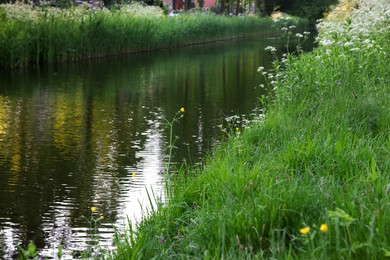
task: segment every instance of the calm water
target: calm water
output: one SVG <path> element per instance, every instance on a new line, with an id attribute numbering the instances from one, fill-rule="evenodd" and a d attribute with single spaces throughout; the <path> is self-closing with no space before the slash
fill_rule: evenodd
<path id="1" fill-rule="evenodd" d="M 258 87 L 262 79 L 256 69 L 260 66 L 270 67 L 271 56 L 263 50 L 268 45 L 277 45 L 276 39 L 249 39 L 244 40 L 163 52 L 61 67 L 30 73 L 1 74 L 0 83 L 0 256 L 7 259 L 15 256 L 18 244 L 26 247 L 27 241 L 34 240 L 42 256 L 55 257 L 59 244 L 64 246 L 64 259 L 71 259 L 91 244 L 89 222 L 81 216 L 91 217 L 90 206 L 97 206 L 96 218 L 103 214 L 104 218 L 98 230 L 97 238 L 102 248 L 112 248 L 114 227 L 124 229 L 127 215 L 134 222 L 142 217 L 141 205 L 148 206 L 146 189 L 163 198 L 164 164 L 167 158 L 168 131 L 164 118 L 171 119 L 182 106 L 186 109 L 184 116 L 174 127 L 174 135 L 178 137 L 173 161 L 177 163 L 187 162 L 193 164 L 197 162 L 223 139 L 223 134 L 220 128 L 227 116 L 238 115 L 250 117 L 258 112 L 254 110 L 263 91 Z"/>

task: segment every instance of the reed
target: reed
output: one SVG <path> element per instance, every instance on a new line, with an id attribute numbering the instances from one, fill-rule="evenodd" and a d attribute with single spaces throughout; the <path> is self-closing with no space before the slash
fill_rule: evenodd
<path id="1" fill-rule="evenodd" d="M 268 106 L 264 121 L 251 126 L 238 135 L 233 133 L 229 141 L 208 158 L 202 168 L 182 170 L 168 188 L 171 195 L 167 203 L 138 225 L 134 240 L 122 247 L 114 259 L 264 259 L 380 259 L 390 256 L 390 183 L 390 112 L 388 87 L 390 83 L 388 62 L 390 50 L 389 33 L 389 18 L 390 4 L 385 0 L 375 1 L 361 0 L 348 19 L 336 22 L 324 21 L 320 26 L 319 47 L 311 53 L 293 57 L 289 55 L 275 64 L 270 85 L 275 96 Z"/>
<path id="2" fill-rule="evenodd" d="M 201 43 L 251 34 L 269 34 L 275 31 L 271 25 L 273 21 L 269 19 L 262 19 L 255 17 L 228 17 L 201 13 L 187 14 L 174 17 L 165 16 L 160 9 L 153 7 L 144 7 L 137 4 L 126 6 L 119 6 L 115 10 L 111 10 L 81 6 L 64 9 L 48 7 L 33 7 L 21 4 L 6 4 L 0 6 L 0 67 L 7 69 L 32 65 L 37 66 L 48 63 L 70 61 L 115 55 L 126 53 L 150 51 L 154 49 L 167 48 Z"/>

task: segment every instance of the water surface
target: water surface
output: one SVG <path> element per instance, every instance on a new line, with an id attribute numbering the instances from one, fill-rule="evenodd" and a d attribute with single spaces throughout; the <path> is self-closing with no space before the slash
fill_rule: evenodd
<path id="1" fill-rule="evenodd" d="M 174 125 L 175 147 L 173 161 L 179 164 L 185 162 L 192 164 L 197 163 L 224 138 L 220 127 L 235 129 L 235 122 L 226 123 L 225 118 L 236 114 L 249 118 L 261 112 L 255 110 L 258 105 L 258 98 L 264 91 L 259 86 L 263 77 L 256 71 L 259 66 L 270 67 L 272 56 L 264 51 L 265 46 L 278 44 L 275 39 L 254 39 L 249 39 L 121 58 L 58 66 L 37 71 L 1 74 L 0 83 L 0 255 L 8 259 L 16 256 L 18 244 L 25 247 L 29 240 L 35 241 L 42 256 L 55 257 L 59 244 L 64 246 L 64 259 L 75 258 L 92 243 L 90 226 L 91 206 L 98 207 L 93 217 L 104 216 L 95 238 L 103 248 L 112 248 L 114 228 L 124 229 L 127 216 L 133 221 L 137 221 L 142 217 L 141 205 L 147 206 L 147 190 L 163 197 L 164 167 L 168 155 L 169 132 L 164 119 L 171 120 L 181 107 L 185 108 L 184 116 Z"/>

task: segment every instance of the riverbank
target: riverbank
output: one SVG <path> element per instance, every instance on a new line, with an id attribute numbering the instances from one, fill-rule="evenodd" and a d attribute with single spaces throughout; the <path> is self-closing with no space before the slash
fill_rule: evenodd
<path id="1" fill-rule="evenodd" d="M 11 69 L 30 66 L 39 66 L 50 63 L 66 62 L 139 52 L 147 52 L 152 50 L 184 46 L 240 37 L 253 34 L 271 35 L 277 33 L 272 19 L 249 16 L 241 17 L 231 17 L 216 15 L 209 13 L 192 13 L 179 15 L 175 17 L 165 16 L 160 8 L 142 6 L 135 4 L 119 6 L 116 10 L 110 10 L 103 8 L 95 8 L 85 5 L 64 9 L 49 7 L 33 7 L 21 4 L 0 5 L 0 67 L 4 69 Z M 289 19 L 290 24 L 299 24 L 307 25 L 307 20 Z"/>
<path id="2" fill-rule="evenodd" d="M 390 255 L 390 182 L 390 112 L 389 100 L 390 70 L 388 64 L 390 49 L 390 4 L 385 0 L 376 1 L 360 0 L 342 2 L 327 19 L 319 24 L 320 33 L 318 39 L 320 46 L 310 53 L 296 57 L 288 56 L 275 64 L 274 70 L 265 72 L 259 69 L 268 78 L 275 95 L 271 101 L 263 97 L 266 110 L 265 116 L 261 122 L 231 134 L 231 139 L 206 160 L 203 168 L 182 170 L 167 188 L 169 201 L 138 225 L 136 235 L 131 231 L 123 236 L 114 255 L 115 259 L 144 259 L 221 258 L 238 259 L 247 258 L 372 259 L 383 258 Z"/>

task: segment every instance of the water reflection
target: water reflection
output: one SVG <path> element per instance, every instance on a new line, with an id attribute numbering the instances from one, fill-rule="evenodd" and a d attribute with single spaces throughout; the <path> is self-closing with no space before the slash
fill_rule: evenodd
<path id="1" fill-rule="evenodd" d="M 0 76 L 0 255 L 9 258 L 14 256 L 17 244 L 26 246 L 28 240 L 34 240 L 43 256 L 54 257 L 60 244 L 64 247 L 65 259 L 71 259 L 81 251 L 86 250 L 91 243 L 91 231 L 88 221 L 91 205 L 98 208 L 97 216 L 104 215 L 104 220 L 99 228 L 98 239 L 102 248 L 112 248 L 114 227 L 123 228 L 127 216 L 133 220 L 138 220 L 142 214 L 141 209 L 149 204 L 147 193 L 163 197 L 164 166 L 167 156 L 168 133 L 164 118 L 172 118 L 181 106 L 186 108 L 185 115 L 174 128 L 174 135 L 179 137 L 175 144 L 178 148 L 174 155 L 174 162 L 197 162 L 221 140 L 221 131 L 216 127 L 222 123 L 225 116 L 236 114 L 249 114 L 257 104 L 257 98 L 262 94 L 258 88 L 262 77 L 255 72 L 258 66 L 270 67 L 270 56 L 262 50 L 271 43 L 265 40 L 254 39 L 227 43 L 106 61 L 97 61 L 86 64 L 65 65 L 32 73 L 23 72 Z"/>

